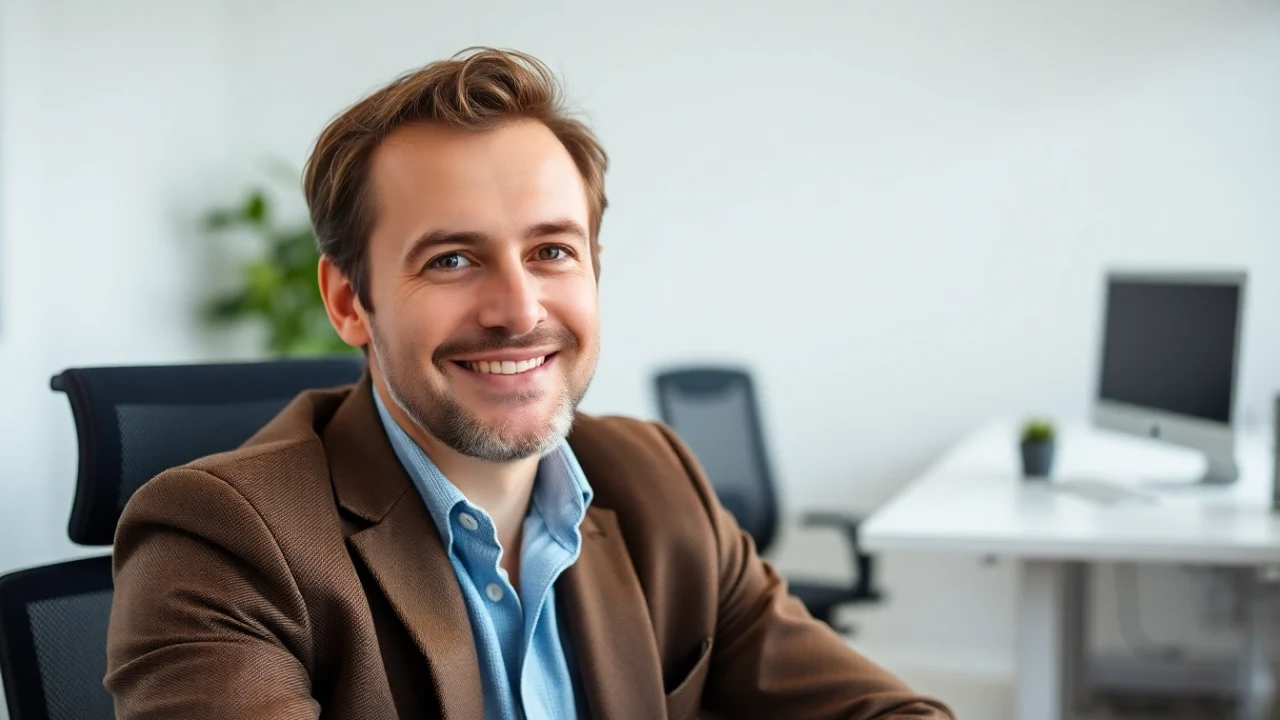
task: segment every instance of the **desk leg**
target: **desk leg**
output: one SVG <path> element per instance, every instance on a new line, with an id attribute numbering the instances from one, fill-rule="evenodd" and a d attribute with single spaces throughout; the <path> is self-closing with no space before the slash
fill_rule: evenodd
<path id="1" fill-rule="evenodd" d="M 1249 571 L 1241 584 L 1244 595 L 1244 621 L 1242 628 L 1242 644 L 1238 674 L 1238 701 L 1235 720 L 1265 720 L 1268 716 L 1272 693 L 1263 693 L 1258 686 L 1259 681 L 1271 673 L 1269 658 L 1271 625 L 1269 619 L 1270 605 L 1274 595 L 1276 576 L 1276 568 L 1262 568 Z"/>
<path id="2" fill-rule="evenodd" d="M 1081 562 L 1063 563 L 1063 655 L 1064 671 L 1063 684 L 1069 710 L 1079 713 L 1091 706 L 1093 695 L 1089 640 L 1089 567 Z"/>
<path id="3" fill-rule="evenodd" d="M 1087 659 L 1087 584 L 1086 567 L 1081 563 L 1042 561 L 1023 562 L 1020 582 L 1016 706 L 1016 720 L 1070 720 L 1074 711 L 1087 703 L 1089 693 Z"/>

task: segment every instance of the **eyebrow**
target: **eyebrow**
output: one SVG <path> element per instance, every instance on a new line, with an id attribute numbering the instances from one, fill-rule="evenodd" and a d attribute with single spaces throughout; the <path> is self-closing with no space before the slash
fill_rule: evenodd
<path id="1" fill-rule="evenodd" d="M 477 247 L 490 240 L 490 236 L 477 231 L 452 231 L 437 229 L 425 233 L 414 242 L 404 256 L 404 267 L 413 267 L 420 263 L 422 259 L 434 249 L 443 246 Z M 557 236 L 568 235 L 583 242 L 588 240 L 587 232 L 580 224 L 570 218 L 559 218 L 533 225 L 524 232 L 524 239 L 529 240 Z"/>
<path id="2" fill-rule="evenodd" d="M 433 230 L 423 235 L 412 244 L 404 257 L 404 267 L 409 268 L 416 267 L 426 255 L 436 248 L 442 246 L 453 246 L 474 247 L 483 243 L 487 237 L 481 233 L 464 231 L 454 232 L 442 230 Z"/>

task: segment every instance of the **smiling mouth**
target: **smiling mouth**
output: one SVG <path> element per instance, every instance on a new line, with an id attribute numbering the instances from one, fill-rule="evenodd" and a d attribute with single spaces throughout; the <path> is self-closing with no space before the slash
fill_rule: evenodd
<path id="1" fill-rule="evenodd" d="M 541 366 L 550 358 L 554 357 L 555 353 L 517 361 L 455 361 L 456 364 L 470 371 L 483 374 L 518 375 L 535 369 Z"/>

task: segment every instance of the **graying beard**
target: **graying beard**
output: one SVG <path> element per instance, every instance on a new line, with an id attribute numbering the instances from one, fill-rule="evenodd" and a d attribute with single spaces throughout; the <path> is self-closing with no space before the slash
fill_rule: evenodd
<path id="1" fill-rule="evenodd" d="M 411 416 L 422 426 L 450 447 L 466 456 L 497 463 L 505 463 L 543 455 L 553 450 L 567 436 L 573 420 L 573 412 L 565 398 L 562 398 L 546 432 L 538 433 L 538 437 L 517 439 L 509 441 L 502 438 L 502 428 L 489 429 L 455 403 L 451 403 L 443 409 L 442 427 L 434 429 L 422 422 L 423 418 Z"/>

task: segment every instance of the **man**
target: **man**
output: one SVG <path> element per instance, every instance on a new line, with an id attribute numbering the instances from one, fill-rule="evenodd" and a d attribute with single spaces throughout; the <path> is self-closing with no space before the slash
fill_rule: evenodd
<path id="1" fill-rule="evenodd" d="M 945 718 L 943 705 L 916 696 L 809 616 L 719 505 L 692 455 L 670 431 L 653 423 L 575 415 L 599 357 L 597 287 L 606 154 L 588 129 L 560 109 L 555 79 L 542 64 L 522 54 L 480 49 L 408 74 L 347 110 L 324 130 L 306 167 L 305 190 L 322 253 L 318 281 L 331 322 L 346 343 L 367 349 L 368 373 L 355 387 L 304 393 L 241 449 L 163 473 L 135 494 L 120 521 L 115 548 L 116 595 L 110 629 L 108 686 L 122 720 L 173 718 L 495 718 L 696 718 L 703 710 L 731 718 Z"/>

